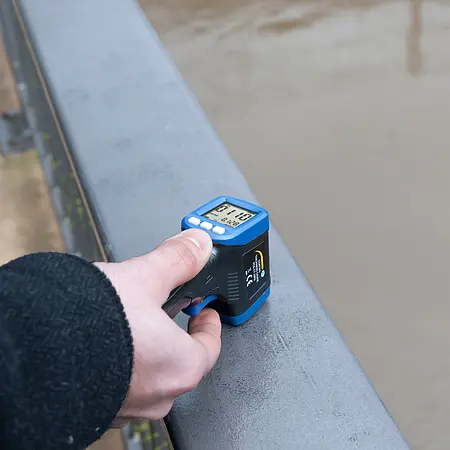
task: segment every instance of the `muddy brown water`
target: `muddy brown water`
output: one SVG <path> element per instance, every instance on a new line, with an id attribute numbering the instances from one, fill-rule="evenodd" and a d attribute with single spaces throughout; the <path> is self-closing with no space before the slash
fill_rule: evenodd
<path id="1" fill-rule="evenodd" d="M 274 222 L 414 449 L 450 449 L 450 267 L 450 1 L 251 0 L 140 0 L 173 59 L 260 200 L 269 208 Z"/>

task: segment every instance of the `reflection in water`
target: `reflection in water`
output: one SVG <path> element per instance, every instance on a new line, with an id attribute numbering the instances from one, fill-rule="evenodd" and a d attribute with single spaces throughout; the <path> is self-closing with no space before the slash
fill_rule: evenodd
<path id="1" fill-rule="evenodd" d="M 450 337 L 450 278 L 447 273 L 450 257 L 450 176 L 449 128 L 450 106 L 450 0 L 260 0 L 140 0 L 180 70 L 260 200 L 268 208 L 277 227 L 413 447 L 419 450 L 448 450 L 450 439 L 450 360 L 447 356 Z M 421 68 L 426 56 L 426 72 Z"/>
<path id="2" fill-rule="evenodd" d="M 302 28 L 307 28 L 315 25 L 320 21 L 341 13 L 345 13 L 348 10 L 354 12 L 367 10 L 377 5 L 373 0 L 354 0 L 349 2 L 345 0 L 323 1 L 311 1 L 293 0 L 278 5 L 279 9 L 277 11 L 271 10 L 265 10 L 267 21 L 259 26 L 259 30 L 263 32 L 270 32 L 275 34 L 279 34 Z"/>
<path id="3" fill-rule="evenodd" d="M 407 68 L 410 74 L 414 75 L 418 75 L 422 68 L 422 57 L 420 45 L 420 37 L 422 30 L 422 7 L 423 3 L 422 0 L 410 0 L 411 4 L 410 6 L 411 22 L 407 35 Z"/>
<path id="4" fill-rule="evenodd" d="M 268 32 L 276 34 L 279 34 L 291 31 L 300 28 L 306 28 L 313 25 L 318 21 L 329 16 L 331 10 L 322 8 L 321 10 L 316 10 L 308 11 L 303 14 L 299 17 L 293 18 L 287 18 L 275 20 L 271 19 L 271 20 L 261 24 L 259 27 L 259 32 Z"/>

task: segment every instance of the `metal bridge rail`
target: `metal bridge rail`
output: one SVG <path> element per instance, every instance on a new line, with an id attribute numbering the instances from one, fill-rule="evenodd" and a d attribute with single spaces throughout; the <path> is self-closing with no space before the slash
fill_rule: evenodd
<path id="1" fill-rule="evenodd" d="M 91 260 L 121 260 L 147 251 L 169 235 L 178 232 L 180 219 L 185 213 L 215 196 L 230 195 L 256 201 L 244 178 L 232 160 L 162 46 L 156 34 L 137 4 L 130 0 L 41 0 L 2 0 L 0 7 L 3 33 L 19 86 L 24 111 L 32 129 L 68 249 Z M 224 327 L 222 353 L 216 366 L 195 391 L 180 397 L 166 421 L 174 447 L 183 450 L 240 449 L 301 449 L 305 450 L 404 449 L 408 447 L 390 416 L 276 231 L 271 229 L 271 248 L 273 283 L 271 298 L 252 320 L 238 328 Z M 185 328 L 186 319 L 180 316 L 177 322 Z"/>

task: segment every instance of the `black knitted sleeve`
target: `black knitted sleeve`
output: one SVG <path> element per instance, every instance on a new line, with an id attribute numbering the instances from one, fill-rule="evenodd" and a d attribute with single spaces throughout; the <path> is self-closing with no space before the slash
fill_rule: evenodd
<path id="1" fill-rule="evenodd" d="M 19 450 L 77 450 L 85 448 L 100 437 L 108 428 L 124 402 L 131 377 L 133 356 L 132 337 L 121 302 L 108 278 L 91 263 L 71 255 L 55 253 L 37 253 L 20 258 L 0 267 L 0 448 Z"/>

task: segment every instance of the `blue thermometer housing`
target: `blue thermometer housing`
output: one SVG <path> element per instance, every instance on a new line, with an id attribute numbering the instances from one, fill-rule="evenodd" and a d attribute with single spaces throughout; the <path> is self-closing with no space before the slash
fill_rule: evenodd
<path id="1" fill-rule="evenodd" d="M 252 203 L 232 197 L 223 196 L 214 199 L 193 211 L 182 219 L 181 229 L 199 228 L 209 233 L 213 241 L 213 250 L 210 258 L 202 270 L 195 278 L 174 290 L 162 308 L 173 318 L 181 311 L 188 315 L 196 317 L 205 306 L 215 309 L 220 315 L 222 322 L 235 326 L 240 325 L 245 322 L 258 310 L 268 297 L 270 292 L 269 227 L 269 216 L 266 210 Z"/>

